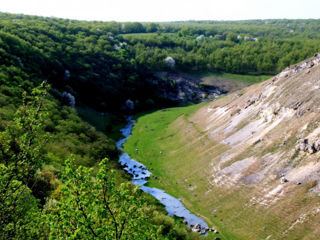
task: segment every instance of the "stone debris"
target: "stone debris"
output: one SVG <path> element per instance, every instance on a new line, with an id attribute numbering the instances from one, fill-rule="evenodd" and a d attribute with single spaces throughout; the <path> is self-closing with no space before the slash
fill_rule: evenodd
<path id="1" fill-rule="evenodd" d="M 196 41 L 200 42 L 204 40 L 205 38 L 205 36 L 203 35 L 199 35 L 196 39 Z"/>
<path id="2" fill-rule="evenodd" d="M 307 152 L 311 154 L 313 154 L 319 151 L 320 149 L 320 139 L 316 139 L 312 141 L 306 138 L 302 139 L 298 139 L 297 144 L 295 148 L 296 151 L 302 151 Z"/>
<path id="3" fill-rule="evenodd" d="M 201 225 L 200 224 L 196 224 L 192 229 L 193 232 L 200 232 L 201 230 Z"/>
<path id="4" fill-rule="evenodd" d="M 168 56 L 165 60 L 166 65 L 171 68 L 174 68 L 175 66 L 175 60 L 170 56 Z"/>
<path id="5" fill-rule="evenodd" d="M 281 176 L 280 181 L 283 185 L 283 183 L 287 183 L 288 181 L 289 180 L 284 177 L 282 177 Z"/>

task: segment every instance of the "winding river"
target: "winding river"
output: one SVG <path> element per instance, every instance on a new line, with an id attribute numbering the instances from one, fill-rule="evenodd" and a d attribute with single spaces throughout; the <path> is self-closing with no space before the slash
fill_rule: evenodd
<path id="1" fill-rule="evenodd" d="M 150 194 L 158 200 L 164 205 L 168 215 L 182 217 L 187 223 L 190 228 L 195 225 L 200 224 L 202 229 L 208 226 L 204 220 L 197 216 L 193 214 L 187 209 L 185 208 L 180 199 L 174 197 L 166 193 L 162 190 L 157 188 L 151 188 L 144 185 L 147 183 L 147 178 L 151 176 L 151 172 L 142 164 L 138 162 L 131 158 L 128 154 L 123 152 L 123 145 L 127 139 L 131 136 L 131 132 L 134 125 L 135 121 L 130 117 L 126 126 L 120 130 L 124 138 L 121 139 L 116 143 L 117 147 L 122 153 L 119 157 L 119 161 L 125 171 L 132 175 L 132 182 L 136 185 L 141 185 L 140 188 L 141 190 Z"/>

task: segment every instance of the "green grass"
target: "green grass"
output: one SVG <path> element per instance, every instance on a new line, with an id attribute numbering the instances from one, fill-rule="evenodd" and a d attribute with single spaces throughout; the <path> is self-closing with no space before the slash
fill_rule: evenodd
<path id="1" fill-rule="evenodd" d="M 312 229 L 306 224 L 285 238 L 281 233 L 304 212 L 310 211 L 309 207 L 319 201 L 317 197 L 306 196 L 307 187 L 302 186 L 293 190 L 283 199 L 269 208 L 257 205 L 246 207 L 252 197 L 259 193 L 255 192 L 253 188 L 240 184 L 237 188 L 229 189 L 221 188 L 210 184 L 208 180 L 212 175 L 212 162 L 215 158 L 220 159 L 222 154 L 229 148 L 225 145 L 208 138 L 208 134 L 198 126 L 192 115 L 205 103 L 186 107 L 166 109 L 143 115 L 138 117 L 137 122 L 133 129 L 133 133 L 124 146 L 125 152 L 138 161 L 143 163 L 153 173 L 148 183 L 152 187 L 157 187 L 164 190 L 173 196 L 180 198 L 186 207 L 192 212 L 200 216 L 211 226 L 217 227 L 220 232 L 219 237 L 224 240 L 266 239 L 267 236 L 272 235 L 272 239 L 299 239 L 307 233 L 314 239 Z M 271 145 L 270 152 L 274 151 Z M 305 201 L 311 202 L 306 205 Z M 316 219 L 320 219 L 320 214 Z"/>
<path id="2" fill-rule="evenodd" d="M 132 157 L 146 164 L 153 173 L 157 177 L 165 176 L 162 171 L 164 166 L 162 165 L 163 161 L 160 160 L 167 154 L 163 150 L 168 146 L 161 146 L 163 140 L 168 140 L 176 135 L 168 129 L 169 124 L 173 122 L 179 117 L 183 115 L 188 116 L 195 112 L 198 109 L 206 103 L 201 103 L 201 104 L 184 107 L 176 108 L 171 108 L 157 111 L 153 113 L 142 116 L 138 118 L 138 124 L 134 126 L 133 130 L 133 134 L 127 141 L 124 145 L 125 152 L 129 153 Z M 158 181 L 150 181 L 152 186 L 159 186 Z"/>
<path id="3" fill-rule="evenodd" d="M 252 84 L 256 83 L 261 82 L 268 79 L 272 77 L 272 75 L 249 75 L 226 73 L 199 73 L 198 77 L 199 75 L 202 79 L 204 83 L 205 82 L 210 83 L 210 81 L 217 80 L 229 80 L 241 82 L 248 84 Z"/>
<path id="4" fill-rule="evenodd" d="M 188 176 L 185 175 L 186 170 L 190 172 L 190 168 L 196 169 L 198 167 L 193 165 L 192 161 L 198 165 L 198 161 L 193 161 L 197 156 L 198 152 L 191 148 L 186 150 L 183 148 L 186 144 L 185 139 L 178 134 L 181 128 L 173 123 L 177 120 L 187 124 L 189 128 L 197 134 L 202 134 L 195 128 L 194 123 L 188 120 L 191 115 L 206 103 L 201 104 L 184 107 L 165 109 L 146 115 L 139 117 L 137 123 L 133 129 L 133 134 L 124 145 L 125 152 L 129 153 L 131 157 L 145 164 L 153 174 L 148 183 L 149 186 L 166 190 L 170 194 L 181 199 L 184 203 L 191 211 L 195 212 L 201 216 L 212 226 L 212 222 L 205 215 L 206 211 L 198 200 L 199 197 L 198 192 L 205 192 L 210 187 L 205 176 L 196 174 Z M 190 195 L 190 187 L 196 186 L 196 191 Z M 208 167 L 204 164 L 198 172 L 205 171 Z M 202 141 L 208 141 L 205 136 Z M 186 178 L 188 182 L 185 182 Z"/>

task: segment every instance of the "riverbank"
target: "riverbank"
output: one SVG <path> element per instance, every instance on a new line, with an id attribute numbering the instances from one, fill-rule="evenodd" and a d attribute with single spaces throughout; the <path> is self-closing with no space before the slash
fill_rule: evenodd
<path id="1" fill-rule="evenodd" d="M 182 144 L 187 144 L 185 140 L 190 141 L 189 136 L 185 135 L 186 139 L 181 139 L 179 134 L 175 134 L 179 129 L 171 125 L 177 119 L 187 120 L 193 113 L 206 104 L 207 103 L 178 108 L 172 108 L 157 111 L 148 115 L 139 117 L 137 124 L 133 129 L 133 134 L 124 145 L 124 150 L 131 156 L 146 166 L 152 173 L 147 186 L 163 189 L 171 195 L 177 198 L 180 198 L 184 205 L 193 212 L 200 216 L 212 227 L 218 226 L 208 217 L 208 208 L 200 203 L 198 192 L 206 191 L 211 188 L 205 178 L 198 178 L 197 171 L 206 171 L 207 166 L 195 166 L 192 162 L 194 155 L 192 149 L 180 151 Z M 186 131 L 192 131 L 192 136 L 197 133 L 197 128 L 190 123 L 192 129 L 186 129 Z M 190 169 L 195 169 L 195 174 L 187 176 L 185 172 L 190 172 Z M 221 239 L 225 239 L 223 234 L 220 234 Z"/>
<path id="2" fill-rule="evenodd" d="M 161 189 L 148 187 L 146 186 L 148 178 L 153 174 L 142 164 L 138 162 L 131 158 L 127 153 L 123 152 L 119 157 L 119 161 L 121 165 L 125 171 L 132 175 L 132 184 L 139 185 L 141 190 L 155 197 L 158 201 L 164 205 L 167 212 L 169 216 L 176 216 L 184 219 L 184 224 L 186 224 L 192 231 L 201 233 L 202 234 L 207 234 L 207 232 L 216 232 L 216 230 L 208 227 L 205 221 L 193 214 L 187 209 L 183 205 L 180 200 L 171 196 Z M 128 118 L 128 123 L 125 127 L 120 130 L 124 138 L 120 139 L 117 143 L 118 150 L 123 151 L 123 145 L 131 135 L 131 132 L 135 122 L 132 118 Z M 135 150 L 138 151 L 138 149 Z"/>

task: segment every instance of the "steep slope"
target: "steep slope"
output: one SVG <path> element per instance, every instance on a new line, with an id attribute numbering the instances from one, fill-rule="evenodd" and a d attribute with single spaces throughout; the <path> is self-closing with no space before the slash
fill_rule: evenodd
<path id="1" fill-rule="evenodd" d="M 316 239 L 320 234 L 319 229 L 312 228 L 313 224 L 319 220 L 320 207 L 317 195 L 320 191 L 318 182 L 320 178 L 319 148 L 320 127 L 319 123 L 320 107 L 320 97 L 319 93 L 320 85 L 320 56 L 315 54 L 315 57 L 300 64 L 289 67 L 273 78 L 267 81 L 226 97 L 207 106 L 198 111 L 191 119 L 196 124 L 206 131 L 210 141 L 220 143 L 208 151 L 214 151 L 221 144 L 227 149 L 210 160 L 210 172 L 208 179 L 213 189 L 217 188 L 236 193 L 239 189 L 244 188 L 246 197 L 242 208 L 249 208 L 268 213 L 281 219 L 282 224 L 275 224 L 277 232 L 275 239 L 300 236 L 299 229 L 306 235 L 306 239 Z M 264 235 L 260 234 L 258 236 L 274 238 L 272 230 Z"/>
<path id="2" fill-rule="evenodd" d="M 254 85 L 207 104 L 190 117 L 181 116 L 162 129 L 160 134 L 149 139 L 153 149 L 161 150 L 161 155 L 152 160 L 156 155 L 155 151 L 149 153 L 147 158 L 140 155 L 149 151 L 140 146 L 139 141 L 134 138 L 135 134 L 143 135 L 146 128 L 153 129 L 153 123 L 146 121 L 148 116 L 139 119 L 133 134 L 132 144 L 139 149 L 139 153 L 135 153 L 128 147 L 129 153 L 147 165 L 157 167 L 154 172 L 157 177 L 152 184 L 159 185 L 171 193 L 182 198 L 185 204 L 202 216 L 210 223 L 217 226 L 223 234 L 224 239 L 319 239 L 320 230 L 317 226 L 320 220 L 320 165 L 319 161 L 320 149 L 320 55 L 315 55 L 313 58 L 288 68 L 276 76 L 262 83 Z M 166 113 L 155 113 L 160 115 Z"/>

